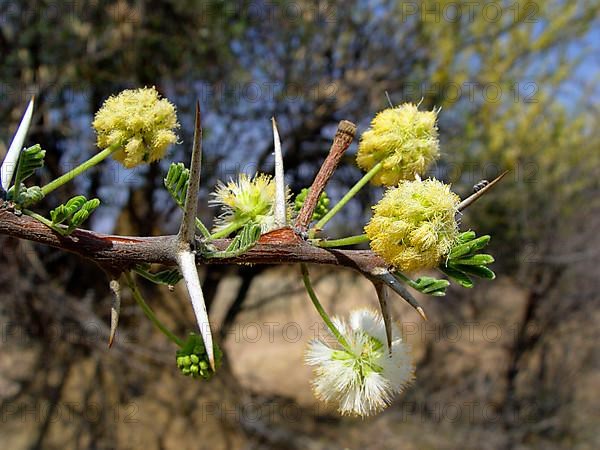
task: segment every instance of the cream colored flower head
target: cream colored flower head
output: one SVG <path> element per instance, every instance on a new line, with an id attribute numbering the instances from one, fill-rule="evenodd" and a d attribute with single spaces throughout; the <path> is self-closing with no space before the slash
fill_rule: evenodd
<path id="1" fill-rule="evenodd" d="M 220 231 L 235 223 L 239 225 L 252 221 L 261 226 L 261 233 L 265 233 L 275 228 L 275 219 L 274 215 L 275 205 L 275 183 L 272 177 L 266 174 L 257 174 L 252 178 L 242 172 L 236 181 L 232 180 L 226 184 L 219 182 L 215 190 L 212 194 L 214 198 L 210 200 L 209 204 L 222 207 L 223 212 L 217 219 L 214 232 Z M 291 205 L 288 205 L 288 210 L 291 215 Z"/>
<path id="2" fill-rule="evenodd" d="M 383 161 L 383 168 L 373 177 L 372 182 L 377 185 L 394 186 L 400 181 L 406 179 L 414 179 L 415 174 L 423 175 L 433 161 L 439 157 L 439 145 L 437 127 L 436 123 L 438 110 L 426 111 L 419 111 L 418 106 L 412 103 L 407 103 L 396 107 L 387 109 L 378 113 L 372 121 L 369 129 L 362 134 L 357 155 L 357 164 L 361 169 L 368 171 L 379 162 Z"/>
<path id="3" fill-rule="evenodd" d="M 106 100 L 96 115 L 92 125 L 97 133 L 97 145 L 102 149 L 112 146 L 121 146 L 112 156 L 127 168 L 131 168 L 144 163 L 149 163 L 160 159 L 164 156 L 169 145 L 178 141 L 174 130 L 179 127 L 175 107 L 166 99 L 160 99 L 157 90 L 153 87 L 133 90 L 125 90 L 119 94 Z"/>
<path id="4" fill-rule="evenodd" d="M 396 326 L 392 325 L 392 350 L 391 355 L 388 348 L 383 318 L 379 314 L 369 310 L 358 310 L 351 313 L 349 322 L 333 318 L 336 327 L 348 342 L 350 349 L 345 349 L 338 345 L 332 346 L 322 340 L 314 340 L 310 342 L 306 357 L 306 363 L 314 367 L 314 379 L 312 383 L 315 394 L 321 401 L 337 403 L 338 411 L 343 415 L 370 416 L 381 411 L 391 403 L 395 395 L 401 393 L 405 387 L 414 377 L 414 367 L 410 353 L 410 347 L 403 342 Z M 327 341 L 335 339 L 331 336 Z"/>
<path id="5" fill-rule="evenodd" d="M 403 181 L 395 188 L 389 189 L 381 200 L 373 207 L 374 215 L 364 229 L 370 240 L 370 248 L 391 265 L 403 271 L 408 272 L 436 267 L 444 256 L 450 251 L 458 236 L 458 225 L 456 220 L 457 208 L 460 198 L 450 190 L 450 186 L 434 179 L 427 180 Z"/>

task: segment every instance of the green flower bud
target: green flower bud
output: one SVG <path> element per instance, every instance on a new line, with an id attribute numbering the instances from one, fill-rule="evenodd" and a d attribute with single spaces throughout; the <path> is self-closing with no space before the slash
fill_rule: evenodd
<path id="1" fill-rule="evenodd" d="M 195 333 L 190 333 L 182 348 L 177 351 L 176 356 L 177 365 L 183 375 L 190 376 L 195 378 L 210 379 L 214 374 L 210 367 L 204 343 L 201 336 Z M 215 364 L 218 369 L 222 361 L 222 353 L 215 342 L 214 347 Z"/>
<path id="2" fill-rule="evenodd" d="M 329 206 L 330 200 L 324 190 L 319 197 L 318 201 L 312 216 L 313 221 L 319 220 L 326 215 L 329 210 Z M 294 201 L 294 207 L 297 212 L 300 211 L 305 201 L 309 191 L 309 188 L 303 188 L 299 194 L 296 197 Z"/>

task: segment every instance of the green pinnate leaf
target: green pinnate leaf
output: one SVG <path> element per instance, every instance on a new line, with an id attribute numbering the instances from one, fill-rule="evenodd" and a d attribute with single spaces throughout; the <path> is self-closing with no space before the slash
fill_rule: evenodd
<path id="1" fill-rule="evenodd" d="M 485 235 L 478 238 L 470 240 L 464 243 L 454 246 L 448 255 L 450 260 L 459 258 L 466 255 L 469 255 L 487 246 L 490 240 L 490 235 Z"/>
<path id="2" fill-rule="evenodd" d="M 415 280 L 407 279 L 404 275 L 403 279 L 413 288 L 418 291 L 428 295 L 439 296 L 444 296 L 446 293 L 446 289 L 450 284 L 447 280 L 439 279 L 427 276 L 422 276 Z"/>
<path id="3" fill-rule="evenodd" d="M 53 224 L 59 224 L 70 218 L 85 204 L 86 200 L 85 196 L 80 195 L 70 199 L 66 204 L 62 204 L 50 211 L 50 214 Z"/>
<path id="4" fill-rule="evenodd" d="M 477 276 L 481 278 L 492 280 L 495 279 L 496 276 L 494 272 L 485 266 L 460 265 L 458 268 L 465 273 Z"/>
<path id="5" fill-rule="evenodd" d="M 447 264 L 451 266 L 456 265 L 473 265 L 477 266 L 490 264 L 494 262 L 494 258 L 488 254 L 476 254 L 466 258 L 454 259 L 450 260 Z"/>
<path id="6" fill-rule="evenodd" d="M 465 243 L 472 240 L 476 237 L 476 233 L 473 231 L 465 231 L 467 232 L 460 233 L 458 237 L 457 242 L 459 244 Z"/>
<path id="7" fill-rule="evenodd" d="M 20 155 L 15 177 L 15 186 L 19 186 L 22 182 L 32 175 L 38 169 L 44 166 L 45 149 L 44 151 L 39 144 L 33 146 L 23 150 Z"/>
<path id="8" fill-rule="evenodd" d="M 439 296 L 443 296 L 446 294 L 445 290 L 451 283 L 446 280 L 435 280 L 435 282 L 429 285 L 420 292 L 430 295 Z"/>
<path id="9" fill-rule="evenodd" d="M 466 288 L 472 288 L 474 284 L 471 278 L 461 270 L 452 267 L 444 266 L 440 266 L 439 269 L 440 270 L 447 275 L 457 283 L 462 286 Z"/>
<path id="10" fill-rule="evenodd" d="M 68 235 L 72 233 L 75 229 L 83 224 L 100 204 L 100 200 L 96 198 L 88 200 L 84 196 L 80 195 L 72 198 L 65 204 L 62 204 L 50 211 L 51 222 L 51 226 L 58 230 L 60 230 L 61 234 Z M 64 229 L 57 226 L 61 224 L 66 224 L 68 228 Z"/>
<path id="11" fill-rule="evenodd" d="M 166 189 L 178 205 L 178 206 L 183 207 L 185 202 L 189 181 L 189 170 L 181 163 L 172 163 L 169 168 L 167 175 L 163 180 Z"/>
<path id="12" fill-rule="evenodd" d="M 151 265 L 138 265 L 134 270 L 143 277 L 152 282 L 163 285 L 172 286 L 176 285 L 179 281 L 183 278 L 179 270 L 175 268 L 163 270 L 152 274 L 149 270 Z"/>

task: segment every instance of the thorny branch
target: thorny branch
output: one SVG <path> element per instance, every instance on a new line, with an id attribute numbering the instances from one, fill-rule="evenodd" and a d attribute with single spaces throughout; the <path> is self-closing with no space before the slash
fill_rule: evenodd
<path id="1" fill-rule="evenodd" d="M 295 223 L 295 229 L 284 227 L 263 235 L 254 247 L 240 255 L 218 258 L 211 258 L 205 242 L 194 235 L 194 225 L 201 159 L 201 134 L 199 110 L 197 105 L 195 134 L 192 162 L 192 177 L 186 201 L 185 213 L 179 234 L 155 237 L 132 237 L 109 235 L 78 229 L 68 236 L 62 236 L 38 221 L 17 211 L 12 203 L 0 199 L 0 234 L 36 242 L 74 253 L 95 262 L 109 274 L 116 275 L 132 269 L 138 264 L 157 263 L 169 266 L 178 265 L 182 270 L 193 302 L 200 324 L 209 323 L 194 264 L 276 264 L 307 263 L 345 267 L 356 270 L 374 283 L 381 303 L 383 316 L 388 315 L 386 296 L 382 285 L 387 285 L 410 304 L 426 320 L 425 313 L 414 297 L 393 276 L 384 260 L 370 250 L 346 250 L 317 247 L 306 241 L 304 237 L 319 197 L 335 170 L 342 156 L 354 138 L 357 126 L 347 121 L 341 121 L 328 155 L 311 186 L 310 191 Z M 483 189 L 461 202 L 459 209 L 464 209 L 494 186 L 505 174 L 505 172 Z M 226 249 L 230 243 L 230 239 L 211 240 L 211 246 L 221 251 Z M 112 288 L 117 300 L 113 306 L 117 314 L 112 320 L 113 335 L 118 320 L 118 290 L 116 284 Z M 203 333 L 206 342 L 212 343 L 209 327 Z M 275 144 L 278 145 L 278 134 L 273 120 Z M 211 345 L 210 350 L 210 363 L 214 367 Z"/>

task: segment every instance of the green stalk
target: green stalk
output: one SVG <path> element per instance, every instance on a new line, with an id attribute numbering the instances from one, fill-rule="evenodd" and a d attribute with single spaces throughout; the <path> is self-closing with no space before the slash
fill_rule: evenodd
<path id="1" fill-rule="evenodd" d="M 199 229 L 204 238 L 210 239 L 210 233 L 209 231 L 203 223 L 197 216 L 195 219 L 195 224 L 197 229 Z"/>
<path id="2" fill-rule="evenodd" d="M 338 341 L 349 353 L 353 353 L 349 344 L 345 338 L 335 326 L 325 311 L 318 299 L 310 281 L 308 270 L 306 264 L 301 264 L 301 271 L 305 287 L 314 306 L 321 317 L 332 333 Z"/>
<path id="3" fill-rule="evenodd" d="M 66 227 L 64 229 L 59 225 L 55 224 L 51 221 L 44 217 L 32 211 L 27 209 L 23 209 L 22 212 L 27 215 L 37 220 L 58 233 L 62 236 L 67 236 Z"/>
<path id="4" fill-rule="evenodd" d="M 317 240 L 312 242 L 319 247 L 327 248 L 330 247 L 337 247 L 353 245 L 362 243 L 370 241 L 366 234 L 357 235 L 344 238 L 329 240 Z"/>
<path id="5" fill-rule="evenodd" d="M 184 342 L 168 329 L 156 316 L 149 306 L 144 300 L 134 280 L 131 276 L 130 271 L 125 273 L 126 280 L 132 292 L 134 298 L 147 317 L 162 333 L 179 347 L 184 347 Z"/>
<path id="6" fill-rule="evenodd" d="M 309 231 L 309 237 L 313 238 L 317 230 L 321 230 L 343 207 L 350 200 L 379 172 L 383 166 L 383 162 L 379 162 L 368 171 L 345 195 L 324 217 L 320 219 L 314 227 Z"/>
<path id="7" fill-rule="evenodd" d="M 247 220 L 238 220 L 231 222 L 228 226 L 221 230 L 210 235 L 210 239 L 214 240 L 215 239 L 223 238 L 227 236 L 231 233 L 243 227 L 247 222 Z"/>
<path id="8" fill-rule="evenodd" d="M 108 147 L 95 155 L 72 170 L 71 170 L 42 187 L 42 191 L 45 196 L 73 179 L 85 171 L 101 162 L 113 153 L 121 148 L 121 145 L 116 145 L 116 144 Z"/>
<path id="9" fill-rule="evenodd" d="M 416 289 L 417 283 L 416 285 L 415 281 L 410 278 L 397 269 L 394 273 L 394 275 L 395 275 L 407 284 L 412 287 Z"/>

